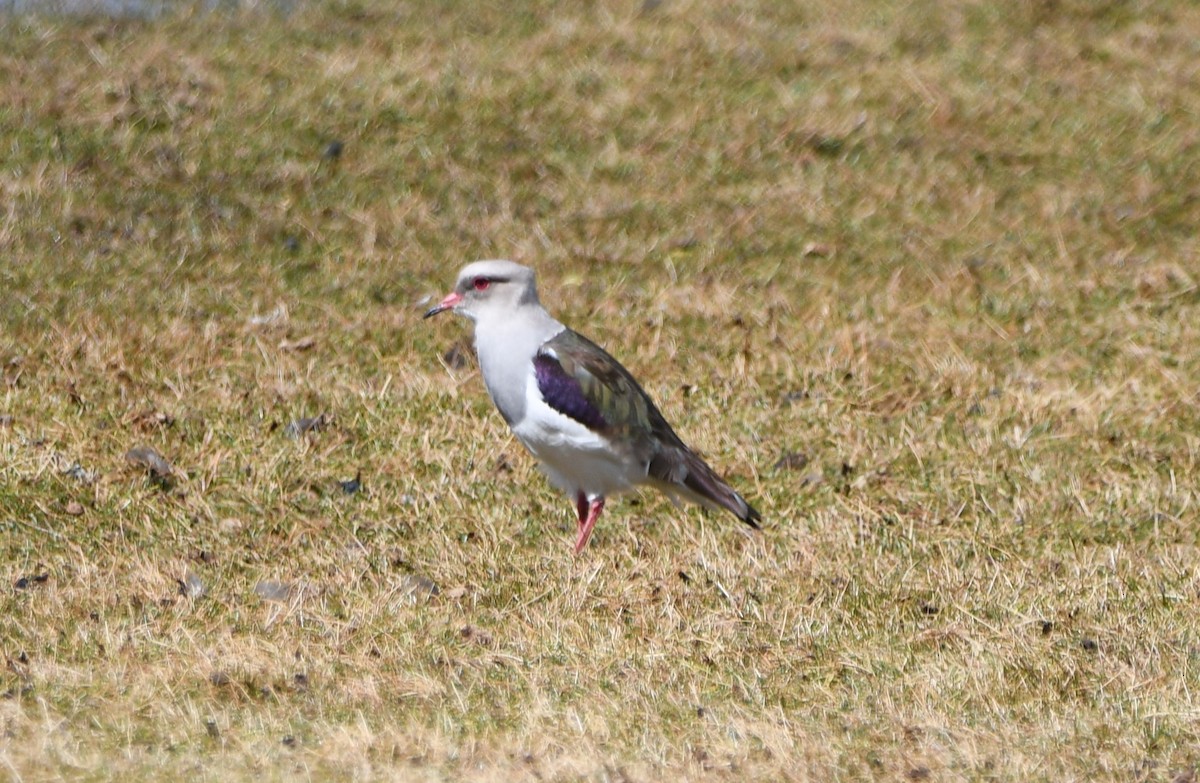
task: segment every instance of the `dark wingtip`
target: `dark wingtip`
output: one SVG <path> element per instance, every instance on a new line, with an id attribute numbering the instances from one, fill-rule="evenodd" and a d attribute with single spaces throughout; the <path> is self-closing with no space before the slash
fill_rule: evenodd
<path id="1" fill-rule="evenodd" d="M 672 483 L 681 484 L 692 492 L 705 503 L 724 508 L 753 529 L 760 529 L 761 514 L 709 467 L 698 455 L 685 447 L 676 454 L 687 468 L 680 482 L 678 478 L 672 479 L 671 472 L 675 469 L 669 466 L 667 472 L 656 474 L 660 479 Z M 652 462 L 650 471 L 654 472 L 656 466 Z"/>

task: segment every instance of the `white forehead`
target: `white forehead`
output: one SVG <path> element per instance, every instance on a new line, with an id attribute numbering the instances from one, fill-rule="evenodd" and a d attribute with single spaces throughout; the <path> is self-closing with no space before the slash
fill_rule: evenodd
<path id="1" fill-rule="evenodd" d="M 508 260 L 478 260 L 462 268 L 458 275 L 458 280 L 471 279 L 479 276 L 512 279 L 519 279 L 524 277 L 533 278 L 533 271 L 529 268 Z"/>

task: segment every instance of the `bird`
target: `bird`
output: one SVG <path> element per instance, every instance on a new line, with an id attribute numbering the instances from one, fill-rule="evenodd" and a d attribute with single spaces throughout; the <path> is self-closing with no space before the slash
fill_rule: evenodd
<path id="1" fill-rule="evenodd" d="M 574 499 L 578 528 L 574 551 L 577 556 L 585 549 L 608 497 L 649 484 L 675 501 L 682 499 L 710 508 L 725 509 L 752 528 L 760 529 L 761 514 L 684 443 L 632 375 L 603 348 L 557 321 L 540 303 L 534 269 L 508 260 L 479 260 L 462 267 L 452 291 L 424 314 L 425 320 L 448 310 L 473 321 L 475 346 L 482 377 L 491 398 L 515 436 L 539 462 L 549 481 Z"/>

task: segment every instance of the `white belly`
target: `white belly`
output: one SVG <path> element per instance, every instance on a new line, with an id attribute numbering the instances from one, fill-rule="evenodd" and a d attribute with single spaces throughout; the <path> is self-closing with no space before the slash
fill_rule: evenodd
<path id="1" fill-rule="evenodd" d="M 622 459 L 607 439 L 593 432 L 582 424 L 551 409 L 541 398 L 534 381 L 527 386 L 525 417 L 512 427 L 515 435 L 538 460 L 552 483 L 572 496 L 581 491 L 589 497 L 607 496 L 630 490 L 633 486 L 646 480 L 646 467 Z"/>

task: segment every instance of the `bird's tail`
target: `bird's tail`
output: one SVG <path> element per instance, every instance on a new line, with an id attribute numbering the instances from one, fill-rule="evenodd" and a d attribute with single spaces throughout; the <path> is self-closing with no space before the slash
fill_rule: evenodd
<path id="1" fill-rule="evenodd" d="M 697 454 L 686 448 L 674 449 L 655 458 L 650 465 L 649 474 L 663 490 L 670 494 L 680 495 L 693 502 L 712 508 L 723 508 L 731 512 L 740 520 L 755 529 L 760 529 L 761 514 L 718 475 Z"/>

